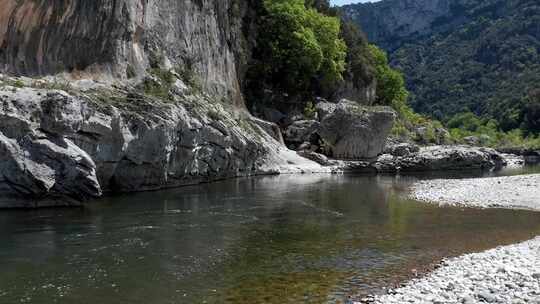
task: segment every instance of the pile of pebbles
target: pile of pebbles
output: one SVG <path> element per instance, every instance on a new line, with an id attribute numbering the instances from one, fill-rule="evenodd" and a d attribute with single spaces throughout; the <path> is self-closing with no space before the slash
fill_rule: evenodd
<path id="1" fill-rule="evenodd" d="M 459 303 L 463 304 L 482 303 L 501 303 L 512 304 L 531 303 L 540 304 L 540 236 L 535 239 L 518 244 L 500 247 L 480 253 L 469 254 L 456 258 L 445 260 L 438 269 L 426 277 L 409 282 L 406 286 L 390 291 L 387 295 L 372 297 L 363 301 L 370 303 L 384 304 L 397 303 L 445 303 Z"/>

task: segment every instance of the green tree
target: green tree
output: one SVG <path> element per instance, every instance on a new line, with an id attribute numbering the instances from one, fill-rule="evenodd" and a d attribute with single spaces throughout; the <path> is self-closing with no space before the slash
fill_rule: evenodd
<path id="1" fill-rule="evenodd" d="M 286 91 L 301 92 L 308 90 L 313 80 L 317 78 L 324 86 L 331 86 L 342 79 L 342 74 L 345 68 L 346 46 L 343 40 L 339 38 L 340 28 L 340 22 L 338 18 L 324 15 L 312 8 L 308 8 L 303 0 L 264 0 L 264 7 L 267 14 L 262 25 L 264 30 L 259 38 L 262 65 L 261 71 L 272 78 L 272 83 L 279 83 Z"/>
<path id="2" fill-rule="evenodd" d="M 408 94 L 409 94 L 405 87 L 405 83 L 403 75 L 399 71 L 395 70 L 390 67 L 386 53 L 376 46 L 371 44 L 369 48 L 376 71 L 375 73 L 377 81 L 377 103 L 383 105 L 389 105 L 394 107 L 398 112 L 405 108 L 408 108 L 407 102 Z"/>
<path id="3" fill-rule="evenodd" d="M 536 134 L 540 133 L 540 89 L 536 89 L 529 92 L 523 112 L 524 112 L 524 124 L 523 128 L 529 133 Z"/>

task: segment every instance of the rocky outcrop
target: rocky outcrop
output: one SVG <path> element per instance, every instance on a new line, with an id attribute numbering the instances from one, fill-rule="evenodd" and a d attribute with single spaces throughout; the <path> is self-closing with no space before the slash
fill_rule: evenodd
<path id="1" fill-rule="evenodd" d="M 330 148 L 332 157 L 340 159 L 365 159 L 377 157 L 383 150 L 385 146 L 387 137 L 392 128 L 396 114 L 391 108 L 381 107 L 370 108 L 361 106 L 356 103 L 342 99 L 338 104 L 322 103 L 317 105 L 321 124 L 319 133 L 322 140 Z"/>
<path id="2" fill-rule="evenodd" d="M 372 160 L 343 160 L 329 159 L 318 153 L 310 151 L 302 151 L 297 153 L 320 164 L 331 168 L 332 172 L 378 173 L 420 172 L 441 171 L 466 170 L 490 170 L 502 168 L 507 165 L 507 162 L 512 162 L 512 160 L 492 149 L 487 148 L 464 146 L 436 146 L 420 147 L 410 144 L 405 143 L 394 145 L 386 148 L 383 154 Z"/>
<path id="3" fill-rule="evenodd" d="M 242 103 L 240 88 L 249 50 L 246 46 L 249 34 L 250 16 L 249 1 L 217 0 L 149 0 L 145 1 L 125 0 L 60 0 L 56 1 L 40 0 L 2 0 L 0 15 L 0 72 L 22 75 L 38 75 L 53 74 L 65 71 L 80 75 L 126 79 L 143 75 L 148 68 L 174 68 L 189 76 L 195 75 L 207 91 L 222 97 L 226 96 L 238 105 Z"/>
<path id="4" fill-rule="evenodd" d="M 0 92 L 0 188 L 2 192 L 0 207 L 29 207 L 79 204 L 87 198 L 96 197 L 107 191 L 137 191 L 157 189 L 211 181 L 231 177 L 292 172 L 323 172 L 328 170 L 288 150 L 265 131 L 258 121 L 244 112 L 235 111 L 234 107 L 214 101 L 208 96 L 175 95 L 175 101 L 164 102 L 149 96 L 105 90 L 69 93 L 57 90 L 5 86 Z"/>
<path id="5" fill-rule="evenodd" d="M 371 166 L 375 168 L 377 172 L 410 172 L 433 171 L 456 170 L 485 169 L 499 168 L 505 166 L 506 162 L 503 156 L 493 149 L 464 146 L 431 146 L 427 147 L 422 147 L 418 152 L 408 151 L 405 149 L 395 149 L 396 154 L 382 154 Z"/>

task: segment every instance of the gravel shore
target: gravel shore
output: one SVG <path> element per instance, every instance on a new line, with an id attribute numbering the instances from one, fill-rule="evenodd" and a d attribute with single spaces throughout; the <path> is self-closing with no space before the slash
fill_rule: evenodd
<path id="1" fill-rule="evenodd" d="M 466 304 L 475 303 L 540 303 L 540 237 L 520 244 L 501 247 L 480 253 L 471 254 L 447 260 L 442 263 L 441 267 L 425 278 L 411 281 L 405 287 L 393 290 L 390 294 L 374 298 L 372 303 L 462 303 Z"/>
<path id="2" fill-rule="evenodd" d="M 468 207 L 493 208 L 523 209 L 540 211 L 540 174 L 531 175 L 511 176 L 491 178 L 431 180 L 419 182 L 412 187 L 411 196 L 417 200 L 445 205 L 451 205 Z"/>
<path id="3" fill-rule="evenodd" d="M 531 303 L 540 304 L 540 236 L 532 240 L 518 244 L 500 247 L 480 253 L 469 254 L 443 261 L 440 268 L 425 277 L 408 282 L 404 287 L 392 290 L 387 295 L 370 298 L 366 302 L 379 304 L 404 303 L 462 303 L 466 304 L 477 303 Z M 419 200 L 444 205 L 485 208 L 502 208 L 536 210 L 540 211 L 540 174 L 530 175 L 488 178 L 421 181 L 414 185 L 411 192 L 412 197 Z"/>

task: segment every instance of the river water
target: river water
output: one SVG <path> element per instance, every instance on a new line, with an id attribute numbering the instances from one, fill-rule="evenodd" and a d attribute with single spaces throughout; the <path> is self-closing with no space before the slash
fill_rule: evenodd
<path id="1" fill-rule="evenodd" d="M 418 177 L 385 177 L 337 175 L 293 175 L 233 180 L 172 190 L 108 197 L 92 203 L 84 208 L 0 212 L 0 303 L 83 303 L 110 304 L 221 303 L 345 303 L 347 299 L 358 299 L 367 294 L 384 292 L 384 286 L 392 286 L 428 269 L 443 258 L 525 240 L 540 234 L 540 213 L 525 211 L 440 208 L 406 199 L 407 186 Z M 503 174 L 521 174 L 523 169 Z"/>

